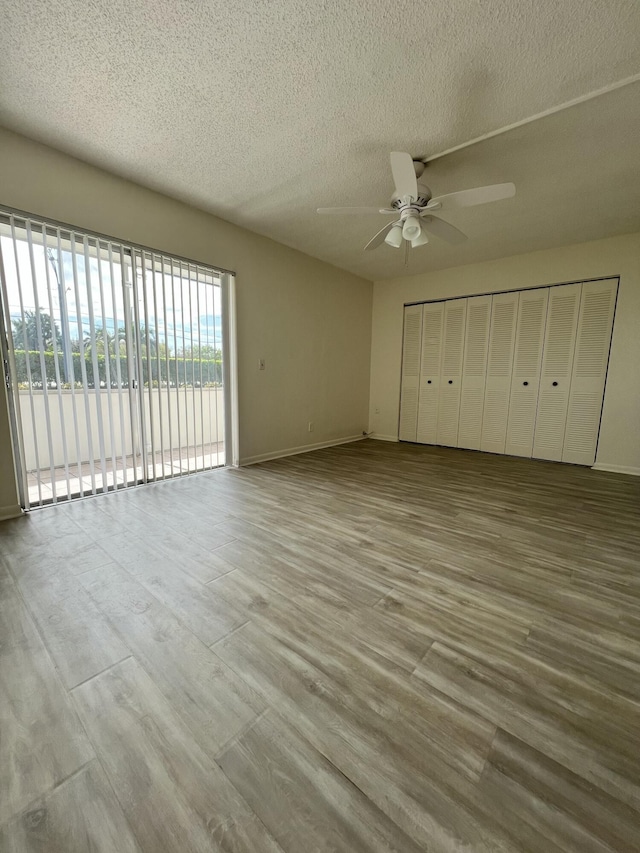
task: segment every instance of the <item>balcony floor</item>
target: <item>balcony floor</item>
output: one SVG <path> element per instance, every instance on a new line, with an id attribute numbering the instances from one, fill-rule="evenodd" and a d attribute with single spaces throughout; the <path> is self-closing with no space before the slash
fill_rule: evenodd
<path id="1" fill-rule="evenodd" d="M 91 495 L 94 491 L 113 490 L 116 482 L 121 489 L 125 484 L 133 484 L 142 478 L 142 469 L 139 459 L 136 469 L 133 455 L 117 460 L 115 470 L 111 459 L 105 460 L 104 474 L 100 459 L 92 463 L 70 464 L 68 481 L 66 469 L 62 467 L 47 468 L 37 472 L 28 472 L 27 479 L 29 502 L 31 506 L 65 499 L 69 496 Z M 224 442 L 219 442 L 181 448 L 154 454 L 154 460 L 147 468 L 148 479 L 162 479 L 223 466 L 225 462 Z"/>

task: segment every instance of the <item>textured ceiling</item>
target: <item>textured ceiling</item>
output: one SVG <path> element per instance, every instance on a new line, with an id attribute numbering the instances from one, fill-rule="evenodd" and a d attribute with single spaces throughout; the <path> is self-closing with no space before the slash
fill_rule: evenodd
<path id="1" fill-rule="evenodd" d="M 385 247 L 367 254 L 361 247 L 385 221 L 381 218 L 339 219 L 315 216 L 316 206 L 386 203 L 392 189 L 387 156 L 393 148 L 426 157 L 640 73 L 640 3 L 636 0 L 394 0 L 237 0 L 233 3 L 154 0 L 56 0 L 5 0 L 0 38 L 0 123 L 97 165 L 178 198 L 371 279 L 402 275 L 640 229 L 640 182 L 637 153 L 640 136 L 640 86 L 637 82 L 432 162 L 424 177 L 435 194 L 492 182 L 515 181 L 519 192 L 515 199 L 458 213 L 452 220 L 472 238 L 460 248 L 435 242 L 413 252 L 406 267 L 403 252 Z"/>

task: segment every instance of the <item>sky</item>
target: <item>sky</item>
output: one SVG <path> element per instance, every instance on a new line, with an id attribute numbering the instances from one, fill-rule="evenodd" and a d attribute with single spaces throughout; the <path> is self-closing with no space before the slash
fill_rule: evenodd
<path id="1" fill-rule="evenodd" d="M 65 306 L 69 325 L 69 338 L 73 341 L 90 334 L 92 308 L 95 331 L 106 328 L 109 333 L 124 325 L 125 303 L 133 309 L 133 287 L 122 284 L 123 270 L 127 279 L 131 281 L 131 259 L 126 255 L 124 269 L 119 254 L 99 259 L 95 243 L 91 240 L 86 247 L 77 241 L 75 253 L 63 246 L 61 255 L 63 287 L 59 287 L 54 268 L 60 270 L 58 246 L 53 238 L 48 239 L 54 258 L 53 264 L 47 258 L 41 232 L 33 235 L 31 256 L 24 228 L 16 228 L 15 248 L 11 235 L 0 234 L 0 245 L 5 275 L 11 323 L 22 316 L 22 311 L 34 310 L 37 302 L 42 312 L 52 315 L 60 331 Z M 139 321 L 155 331 L 157 343 L 166 343 L 171 353 L 193 346 L 208 346 L 221 349 L 221 289 L 217 279 L 201 277 L 196 281 L 193 267 L 190 281 L 185 268 L 181 277 L 179 268 L 174 265 L 173 276 L 166 270 L 163 276 L 158 268 L 154 276 L 150 258 L 146 258 L 144 275 L 138 270 L 137 281 Z M 21 340 L 14 340 L 15 349 L 22 349 Z"/>

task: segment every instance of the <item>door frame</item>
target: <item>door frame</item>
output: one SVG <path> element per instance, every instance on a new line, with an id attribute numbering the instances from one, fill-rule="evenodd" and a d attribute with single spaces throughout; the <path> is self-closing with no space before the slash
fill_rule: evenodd
<path id="1" fill-rule="evenodd" d="M 239 463 L 238 388 L 235 272 L 210 263 L 189 258 L 83 227 L 25 211 L 6 205 L 0 205 L 0 215 L 34 222 L 100 241 L 107 241 L 119 255 L 130 255 L 130 273 L 133 279 L 134 253 L 162 256 L 189 265 L 209 269 L 220 278 L 221 283 L 224 423 L 225 467 L 237 467 Z M 0 351 L 7 403 L 15 480 L 19 504 L 24 511 L 27 504 L 27 471 L 24 463 L 25 451 L 17 384 L 13 379 L 17 374 L 13 345 L 8 323 L 10 316 L 5 271 L 0 253 Z M 125 320 L 127 353 L 135 373 L 135 388 L 129 383 L 128 396 L 135 409 L 131 408 L 132 429 L 134 420 L 137 428 L 132 436 L 134 448 L 137 440 L 141 451 L 142 477 L 137 477 L 131 485 L 148 482 L 148 470 L 144 462 L 146 455 L 141 420 L 144 409 L 140 396 L 145 392 L 141 385 L 137 348 L 132 339 L 131 324 L 138 312 L 134 281 L 127 287 L 123 279 L 123 299 L 129 310 L 133 309 L 134 317 L 130 315 Z"/>

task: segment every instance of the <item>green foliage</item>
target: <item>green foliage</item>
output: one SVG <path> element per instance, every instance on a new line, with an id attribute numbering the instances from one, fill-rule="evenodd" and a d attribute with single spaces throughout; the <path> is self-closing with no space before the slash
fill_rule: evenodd
<path id="1" fill-rule="evenodd" d="M 12 324 L 13 328 L 13 337 L 17 344 L 24 346 L 26 336 L 26 345 L 29 350 L 39 350 L 39 344 L 37 316 L 39 313 L 40 331 L 44 348 L 48 350 L 53 349 L 53 340 L 60 349 L 62 345 L 62 338 L 58 327 L 49 314 L 38 308 L 38 312 L 30 310 L 24 310 L 24 320 L 14 320 Z"/>
<path id="2" fill-rule="evenodd" d="M 161 359 L 153 358 L 143 358 L 143 367 L 142 384 L 147 386 L 151 379 L 153 387 L 164 386 L 210 386 L 222 383 L 222 363 L 220 358 L 191 361 L 173 357 Z M 117 369 L 120 364 L 121 387 L 129 387 L 128 360 L 124 354 L 117 355 L 110 353 L 108 357 L 101 353 L 84 352 L 84 368 L 88 388 L 107 387 L 107 367 L 109 371 L 109 383 L 112 388 L 118 387 Z M 31 376 L 31 388 L 43 388 L 42 370 L 40 352 L 34 351 L 15 350 L 17 379 L 18 384 L 29 388 L 29 371 Z M 55 353 L 48 351 L 44 353 L 45 382 L 54 387 L 56 383 L 56 374 Z M 83 381 L 82 364 L 82 357 L 80 353 L 75 352 L 71 355 L 73 363 L 73 381 L 77 383 Z M 58 374 L 62 383 L 64 379 L 64 362 L 62 352 L 57 352 Z M 97 383 L 95 374 L 94 361 L 97 365 Z"/>

